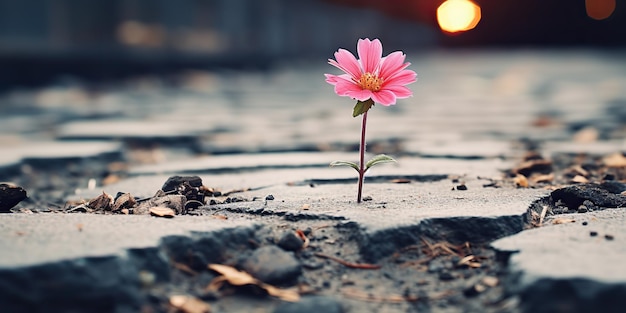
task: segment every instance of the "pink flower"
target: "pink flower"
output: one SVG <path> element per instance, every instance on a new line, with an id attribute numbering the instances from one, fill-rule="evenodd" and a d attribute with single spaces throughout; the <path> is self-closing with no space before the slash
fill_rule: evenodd
<path id="1" fill-rule="evenodd" d="M 367 38 L 358 40 L 357 48 L 359 60 L 351 53 L 344 49 L 340 49 L 334 54 L 336 60 L 328 59 L 329 63 L 346 73 L 339 75 L 325 74 L 327 83 L 335 86 L 335 93 L 340 96 L 347 96 L 360 101 L 371 99 L 375 102 L 385 106 L 394 105 L 396 100 L 411 97 L 412 93 L 405 85 L 415 82 L 418 74 L 411 70 L 406 70 L 410 63 L 404 63 L 405 55 L 400 51 L 394 52 L 382 58 L 382 43 L 377 39 L 371 41 Z"/>

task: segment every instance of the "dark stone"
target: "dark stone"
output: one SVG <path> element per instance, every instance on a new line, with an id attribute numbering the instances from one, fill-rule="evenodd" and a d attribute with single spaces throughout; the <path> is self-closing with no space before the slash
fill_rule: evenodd
<path id="1" fill-rule="evenodd" d="M 468 190 L 467 186 L 464 184 L 460 184 L 462 185 L 457 185 L 456 188 L 456 190 L 462 190 L 460 191 Z"/>
<path id="2" fill-rule="evenodd" d="M 25 190 L 21 187 L 13 185 L 2 183 L 0 186 L 0 213 L 7 213 L 11 211 L 9 210 L 23 200 L 27 198 L 27 194 Z"/>
<path id="3" fill-rule="evenodd" d="M 171 176 L 167 180 L 161 188 L 162 191 L 168 192 L 176 190 L 180 186 L 184 185 L 185 183 L 192 187 L 200 187 L 203 185 L 201 177 L 196 176 Z"/>
<path id="4" fill-rule="evenodd" d="M 265 200 L 274 200 L 275 199 L 273 195 L 269 194 L 271 195 L 267 195 L 265 198 Z"/>
<path id="5" fill-rule="evenodd" d="M 614 240 L 614 236 L 609 234 L 608 234 L 604 236 L 606 240 L 610 240 L 608 241 Z"/>
<path id="6" fill-rule="evenodd" d="M 595 231 L 590 231 L 590 236 L 593 237 L 597 236 L 599 234 Z"/>
<path id="7" fill-rule="evenodd" d="M 301 249 L 303 245 L 304 241 L 299 237 L 297 236 L 295 232 L 291 231 L 289 231 L 284 234 L 281 238 L 278 243 L 278 246 L 287 251 L 297 251 Z"/>
<path id="8" fill-rule="evenodd" d="M 327 313 L 339 313 L 344 312 L 344 309 L 339 301 L 334 298 L 330 297 L 322 296 L 311 296 L 307 297 L 303 297 L 299 302 L 291 303 L 284 303 L 278 306 L 274 311 L 274 313 L 318 313 L 322 312 Z"/>
<path id="9" fill-rule="evenodd" d="M 439 279 L 443 281 L 450 281 L 455 279 L 455 278 L 450 272 L 446 271 L 443 271 L 439 273 Z"/>
<path id="10" fill-rule="evenodd" d="M 587 223 L 589 222 L 586 221 L 582 222 L 582 224 L 583 226 L 587 226 L 589 224 Z"/>
<path id="11" fill-rule="evenodd" d="M 293 284 L 300 275 L 302 271 L 301 265 L 298 260 L 294 257 L 292 253 L 285 251 L 274 245 L 269 245 L 257 249 L 242 263 L 242 269 L 264 282 L 274 284 Z"/>
<path id="12" fill-rule="evenodd" d="M 324 267 L 324 263 L 309 259 L 310 260 L 304 260 L 302 263 L 302 267 L 303 267 L 310 270 L 315 270 L 320 269 Z"/>
<path id="13" fill-rule="evenodd" d="M 620 283 L 604 283 L 587 279 L 578 278 L 566 279 L 554 279 L 544 278 L 538 280 L 523 290 L 520 294 L 520 306 L 521 312 L 545 313 L 552 312 L 561 312 L 580 313 L 593 312 L 614 313 L 623 312 L 626 305 L 626 284 Z"/>
<path id="14" fill-rule="evenodd" d="M 2 312 L 139 312 L 143 297 L 140 288 L 139 273 L 134 265 L 121 257 L 90 257 L 31 266 L 0 269 L 0 305 Z"/>
<path id="15" fill-rule="evenodd" d="M 621 207 L 626 205 L 626 196 L 614 193 L 606 189 L 601 185 L 590 183 L 570 186 L 555 190 L 551 194 L 551 198 L 554 203 L 560 202 L 566 205 L 570 209 L 575 210 L 587 200 L 594 204 L 595 206 L 607 208 L 614 208 Z"/>

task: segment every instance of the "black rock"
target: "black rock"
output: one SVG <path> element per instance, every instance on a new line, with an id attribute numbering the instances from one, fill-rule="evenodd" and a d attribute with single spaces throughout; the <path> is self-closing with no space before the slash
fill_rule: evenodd
<path id="1" fill-rule="evenodd" d="M 269 196 L 268 194 L 265 198 L 265 200 L 274 200 L 275 198 L 274 196 L 270 194 Z"/>
<path id="2" fill-rule="evenodd" d="M 583 184 L 575 185 L 555 190 L 551 194 L 551 198 L 554 203 L 560 202 L 566 205 L 570 209 L 575 210 L 587 200 L 594 204 L 595 206 L 607 208 L 614 208 L 621 207 L 626 205 L 626 196 L 613 193 L 614 189 L 608 190 L 601 185 L 589 183 L 591 184 Z"/>
<path id="3" fill-rule="evenodd" d="M 25 190 L 21 187 L 13 185 L 2 183 L 4 184 L 0 184 L 0 213 L 7 213 L 11 211 L 9 210 L 23 200 L 27 198 L 27 194 Z"/>
<path id="4" fill-rule="evenodd" d="M 450 272 L 446 271 L 443 271 L 439 273 L 439 279 L 443 281 L 450 281 L 455 279 L 455 278 Z"/>
<path id="5" fill-rule="evenodd" d="M 302 272 L 301 263 L 294 257 L 293 253 L 287 252 L 274 245 L 269 245 L 257 249 L 242 263 L 242 268 L 253 276 L 264 282 L 274 284 L 293 284 Z"/>
<path id="6" fill-rule="evenodd" d="M 281 238 L 278 243 L 278 246 L 287 251 L 297 251 L 301 249 L 303 245 L 304 241 L 299 237 L 293 231 L 289 231 L 284 234 Z"/>
<path id="7" fill-rule="evenodd" d="M 161 188 L 163 191 L 167 192 L 175 190 L 180 186 L 184 185 L 185 183 L 192 187 L 200 187 L 203 185 L 201 177 L 196 176 L 170 176 Z"/>
<path id="8" fill-rule="evenodd" d="M 284 303 L 278 306 L 274 311 L 274 313 L 318 313 L 322 312 L 327 313 L 339 313 L 344 312 L 344 309 L 339 301 L 335 299 L 330 297 L 320 296 L 311 296 L 302 298 L 299 302 L 293 303 Z"/>

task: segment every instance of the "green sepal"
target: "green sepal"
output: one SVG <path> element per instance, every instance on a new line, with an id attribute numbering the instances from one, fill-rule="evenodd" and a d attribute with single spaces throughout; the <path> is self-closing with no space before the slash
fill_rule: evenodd
<path id="1" fill-rule="evenodd" d="M 343 166 L 347 166 L 351 167 L 357 171 L 358 173 L 359 171 L 359 167 L 356 163 L 347 161 L 334 161 L 330 163 L 330 167 Z"/>
<path id="2" fill-rule="evenodd" d="M 375 156 L 366 163 L 365 170 L 366 171 L 371 167 L 378 164 L 387 163 L 397 162 L 396 160 L 391 157 L 384 154 L 380 154 Z"/>
<path id="3" fill-rule="evenodd" d="M 369 100 L 363 101 L 358 100 L 353 110 L 353 117 L 356 117 L 366 112 L 373 106 L 374 106 L 374 101 L 370 98 Z"/>

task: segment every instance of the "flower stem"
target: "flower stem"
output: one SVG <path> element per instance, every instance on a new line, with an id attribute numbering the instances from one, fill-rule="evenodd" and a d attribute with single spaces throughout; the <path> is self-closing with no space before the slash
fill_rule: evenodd
<path id="1" fill-rule="evenodd" d="M 363 113 L 361 132 L 360 144 L 359 148 L 360 154 L 359 171 L 358 186 L 357 203 L 361 203 L 362 195 L 362 189 L 365 171 L 364 165 L 365 145 L 365 140 L 366 128 L 367 116 L 368 112 L 367 111 Z"/>

